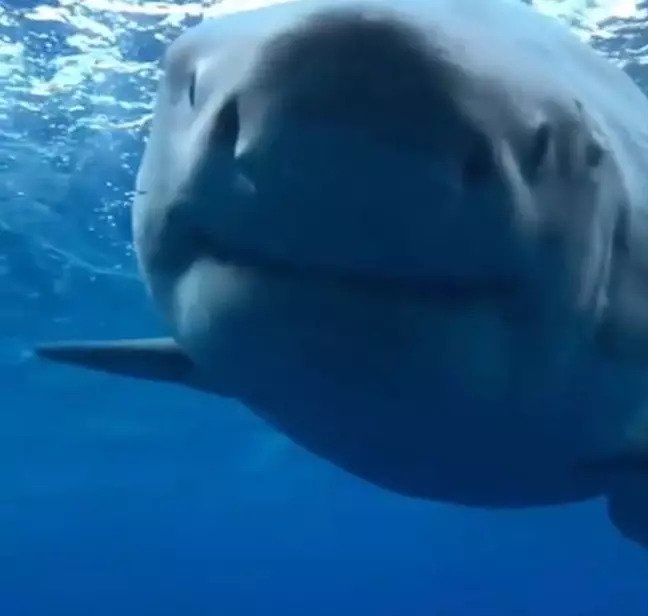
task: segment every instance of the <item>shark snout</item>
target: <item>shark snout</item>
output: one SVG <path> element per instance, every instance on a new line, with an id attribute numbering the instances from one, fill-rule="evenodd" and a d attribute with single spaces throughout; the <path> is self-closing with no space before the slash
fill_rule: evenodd
<path id="1" fill-rule="evenodd" d="M 427 148 L 407 142 L 411 135 L 416 141 L 418 134 L 406 132 L 385 135 L 379 122 L 373 131 L 369 126 L 359 127 L 326 115 L 290 114 L 284 109 L 269 109 L 262 125 L 247 127 L 245 100 L 236 94 L 227 99 L 216 115 L 210 141 L 213 165 L 202 181 L 219 186 L 216 196 L 205 205 L 212 211 L 215 233 L 227 252 L 254 259 L 359 272 L 371 271 L 386 275 L 428 278 L 508 279 L 511 269 L 515 218 L 496 145 L 487 134 L 472 127 L 458 115 L 445 115 L 438 132 L 454 130 L 461 136 L 454 140 L 442 134 Z M 200 189 L 195 194 L 214 196 L 214 190 Z M 406 108 L 393 111 L 400 116 L 408 114 Z"/>
<path id="2" fill-rule="evenodd" d="M 363 140 L 374 147 L 421 155 L 438 162 L 451 159 L 456 170 L 466 182 L 479 181 L 495 170 L 491 135 L 472 118 L 466 104 L 466 77 L 433 41 L 422 35 L 416 25 L 390 14 L 369 14 L 353 10 L 314 15 L 297 28 L 279 34 L 259 50 L 248 80 L 239 84 L 218 102 L 213 121 L 212 145 L 234 151 L 248 159 L 261 155 L 259 151 L 274 145 L 292 131 L 296 146 L 302 150 L 301 160 L 307 155 L 324 154 L 324 145 L 308 150 L 310 137 L 321 138 L 325 133 L 343 135 L 348 141 Z M 281 154 L 275 150 L 268 156 Z"/>
<path id="3" fill-rule="evenodd" d="M 269 260 L 401 275 L 441 278 L 508 279 L 521 262 L 530 241 L 519 228 L 522 212 L 529 210 L 527 183 L 532 181 L 547 157 L 553 135 L 549 123 L 519 127 L 490 119 L 482 111 L 492 108 L 500 86 L 494 79 L 484 94 L 476 77 L 463 71 L 411 24 L 385 17 L 339 12 L 334 16 L 321 16 L 273 39 L 260 51 L 249 77 L 219 99 L 211 117 L 206 170 L 195 193 L 208 198 L 216 236 L 227 251 L 258 255 Z"/>

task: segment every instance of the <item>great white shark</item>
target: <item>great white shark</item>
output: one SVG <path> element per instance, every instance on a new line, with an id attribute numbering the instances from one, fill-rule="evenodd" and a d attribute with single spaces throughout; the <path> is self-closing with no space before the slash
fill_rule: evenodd
<path id="1" fill-rule="evenodd" d="M 611 521 L 627 537 L 648 548 L 648 101 L 626 74 L 557 22 L 517 0 L 301 0 L 203 22 L 182 34 L 166 51 L 150 133 L 138 175 L 132 213 L 134 241 L 141 274 L 154 303 L 169 324 L 169 339 L 68 342 L 39 346 L 40 357 L 127 376 L 176 383 L 237 399 L 306 449 L 375 484 L 409 496 L 481 507 L 520 507 L 566 503 L 605 496 Z"/>

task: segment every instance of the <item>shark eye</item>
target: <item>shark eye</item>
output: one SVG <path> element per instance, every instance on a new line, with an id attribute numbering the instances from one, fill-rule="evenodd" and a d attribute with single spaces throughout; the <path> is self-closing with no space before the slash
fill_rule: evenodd
<path id="1" fill-rule="evenodd" d="M 192 108 L 195 106 L 196 89 L 197 75 L 195 70 L 191 76 L 188 92 L 189 102 Z"/>

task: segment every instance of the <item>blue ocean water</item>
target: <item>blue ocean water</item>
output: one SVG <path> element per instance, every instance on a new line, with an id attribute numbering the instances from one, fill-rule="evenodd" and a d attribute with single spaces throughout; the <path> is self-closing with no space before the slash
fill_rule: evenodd
<path id="1" fill-rule="evenodd" d="M 62 338 L 148 336 L 165 332 L 137 279 L 130 242 L 129 199 L 148 121 L 159 57 L 166 43 L 212 8 L 211 3 L 120 0 L 0 0 L 0 276 L 0 616 L 207 615 L 254 615 L 491 616 L 636 616 L 648 614 L 648 554 L 620 537 L 608 521 L 602 501 L 514 512 L 480 511 L 408 499 L 380 490 L 319 460 L 277 434 L 240 405 L 176 387 L 137 382 L 34 361 L 28 352 L 35 342 Z M 648 41 L 648 5 L 636 2 L 563 2 L 547 0 L 538 8 L 556 13 L 648 88 L 645 45 Z"/>

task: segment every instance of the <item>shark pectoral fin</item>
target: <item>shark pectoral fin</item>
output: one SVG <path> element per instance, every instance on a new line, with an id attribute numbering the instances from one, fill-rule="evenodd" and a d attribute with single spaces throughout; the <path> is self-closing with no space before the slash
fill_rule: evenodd
<path id="1" fill-rule="evenodd" d="M 591 458 L 580 465 L 580 470 L 601 475 L 607 486 L 607 509 L 610 520 L 622 535 L 648 549 L 648 427 L 644 419 L 626 433 L 627 440 L 622 449 L 616 453 Z"/>
<path id="2" fill-rule="evenodd" d="M 620 533 L 628 539 L 648 549 L 648 473 L 643 477 L 620 477 L 615 480 L 607 494 L 607 510 L 611 521 Z"/>
<path id="3" fill-rule="evenodd" d="M 38 346 L 35 350 L 36 356 L 56 362 L 80 366 L 94 370 L 147 380 L 173 382 L 185 384 L 190 380 L 194 365 L 187 355 L 181 350 L 172 338 L 156 338 L 152 339 L 135 339 L 129 340 L 64 342 Z"/>

